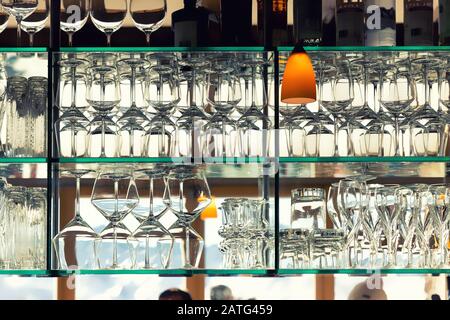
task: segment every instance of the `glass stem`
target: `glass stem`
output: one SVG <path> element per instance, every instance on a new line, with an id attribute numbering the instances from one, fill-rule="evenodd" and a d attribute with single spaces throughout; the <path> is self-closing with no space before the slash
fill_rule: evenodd
<path id="1" fill-rule="evenodd" d="M 113 222 L 113 268 L 115 268 L 118 266 L 117 245 L 117 237 L 116 222 Z M 119 184 L 118 180 L 114 180 L 114 190 L 115 206 L 114 210 L 115 214 L 118 214 L 118 209 L 119 211 L 118 204 L 118 184 Z"/>
<path id="2" fill-rule="evenodd" d="M 21 45 L 21 25 L 22 19 L 20 18 L 16 18 L 17 26 L 17 46 L 20 47 Z"/>
<path id="3" fill-rule="evenodd" d="M 293 157 L 293 129 L 291 124 L 288 124 L 288 153 L 289 157 Z"/>
<path id="4" fill-rule="evenodd" d="M 400 156 L 399 136 L 399 121 L 398 116 L 396 113 L 394 116 L 395 131 L 394 129 L 394 140 L 395 152 L 395 156 Z"/>
<path id="5" fill-rule="evenodd" d="M 446 236 L 447 232 L 445 227 L 442 227 L 440 231 L 440 240 L 441 256 L 441 260 L 440 265 L 442 266 L 446 266 L 448 262 L 447 254 L 448 250 L 447 248 L 448 244 L 448 240 Z"/>
<path id="6" fill-rule="evenodd" d="M 76 156 L 76 139 L 75 126 L 72 126 L 71 135 L 71 157 L 75 158 Z"/>
<path id="7" fill-rule="evenodd" d="M 154 184 L 153 177 L 151 176 L 149 176 L 149 213 L 148 217 L 151 218 L 155 217 L 154 216 L 153 208 L 154 200 L 154 193 L 153 188 L 154 190 Z"/>
<path id="8" fill-rule="evenodd" d="M 110 47 L 111 47 L 111 39 L 112 33 L 108 32 L 106 33 L 107 41 L 107 46 Z"/>
<path id="9" fill-rule="evenodd" d="M 189 227 L 188 222 L 187 224 L 184 218 L 181 222 L 185 232 L 185 256 L 186 262 L 185 260 L 185 265 L 186 269 L 191 267 L 190 254 L 190 244 Z M 179 192 L 179 210 L 181 214 L 184 214 L 183 204 L 184 200 L 184 181 L 182 180 L 180 181 Z"/>
<path id="10" fill-rule="evenodd" d="M 72 47 L 73 45 L 73 32 L 69 32 L 67 33 L 68 35 L 68 43 L 69 47 Z"/>
<path id="11" fill-rule="evenodd" d="M 150 38 L 151 34 L 150 32 L 146 32 L 145 34 L 146 38 L 146 45 L 149 46 L 150 46 Z"/>
<path id="12" fill-rule="evenodd" d="M 33 47 L 34 43 L 34 32 L 30 32 L 29 35 L 29 41 L 30 47 Z"/>
<path id="13" fill-rule="evenodd" d="M 334 116 L 334 157 L 335 157 L 339 156 L 338 139 L 338 118 L 336 114 Z"/>
<path id="14" fill-rule="evenodd" d="M 105 115 L 101 115 L 102 119 L 101 136 L 101 153 L 100 157 L 106 157 L 105 148 L 106 141 L 105 140 L 106 136 L 105 138 L 106 133 L 105 132 L 106 128 L 105 123 Z M 100 76 L 100 86 L 101 84 L 100 93 L 100 100 L 103 102 L 105 98 L 105 87 L 104 80 L 105 76 L 106 75 L 102 74 Z"/>
<path id="15" fill-rule="evenodd" d="M 76 189 L 75 208 L 75 219 L 76 221 L 80 221 L 82 220 L 80 210 L 80 182 L 81 178 L 78 174 L 76 177 Z"/>

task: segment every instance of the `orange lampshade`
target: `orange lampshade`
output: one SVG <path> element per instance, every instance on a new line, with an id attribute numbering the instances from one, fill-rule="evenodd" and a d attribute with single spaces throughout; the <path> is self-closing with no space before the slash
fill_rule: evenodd
<path id="1" fill-rule="evenodd" d="M 288 104 L 297 104 L 295 105 L 311 103 L 316 101 L 316 82 L 315 75 L 310 58 L 301 46 L 296 46 L 289 58 L 286 65 L 282 81 L 281 96 L 281 102 Z"/>
<path id="2" fill-rule="evenodd" d="M 204 220 L 208 218 L 217 218 L 218 214 L 217 213 L 217 208 L 215 202 L 215 197 L 211 197 L 211 202 L 205 209 L 201 214 L 201 219 Z"/>

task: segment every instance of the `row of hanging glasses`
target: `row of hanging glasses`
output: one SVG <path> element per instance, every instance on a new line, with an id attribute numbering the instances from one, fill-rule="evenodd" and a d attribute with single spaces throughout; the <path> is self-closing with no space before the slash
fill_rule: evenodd
<path id="1" fill-rule="evenodd" d="M 80 187 L 82 177 L 96 171 L 80 168 L 63 170 L 61 174 L 76 177 L 75 216 L 54 238 L 53 242 L 60 269 L 153 269 L 182 268 L 189 269 L 198 267 L 204 246 L 204 240 L 191 225 L 208 206 L 212 200 L 205 174 L 200 166 L 188 165 L 155 165 L 155 166 L 133 167 L 103 166 L 97 175 L 92 189 L 91 204 L 110 222 L 99 234 L 82 218 L 80 203 Z M 139 223 L 137 230 L 130 230 L 123 221 L 130 212 Z M 164 225 L 161 218 L 171 213 L 177 218 L 168 225 Z M 138 192 L 138 186 L 148 192 L 148 198 Z"/>
<path id="2" fill-rule="evenodd" d="M 161 0 L 79 0 L 75 2 L 72 0 L 61 0 L 60 13 L 61 29 L 68 34 L 69 46 L 72 46 L 73 34 L 83 28 L 90 16 L 95 27 L 106 35 L 107 39 L 107 45 L 110 46 L 112 34 L 121 28 L 128 13 L 136 27 L 145 34 L 146 44 L 150 44 L 150 35 L 161 27 L 167 14 L 167 0 Z M 77 9 L 78 19 L 73 19 L 74 9 L 75 5 Z"/>
<path id="3" fill-rule="evenodd" d="M 147 46 L 150 44 L 150 37 L 151 33 L 159 29 L 164 21 L 167 11 L 167 7 L 166 0 L 131 0 L 128 7 L 128 0 L 61 0 L 60 9 L 60 29 L 68 34 L 69 45 L 72 46 L 73 35 L 82 28 L 90 17 L 94 25 L 107 36 L 107 41 L 108 47 L 111 43 L 111 38 L 112 34 L 121 28 L 128 13 L 129 13 L 135 26 L 145 34 Z M 30 46 L 33 46 L 34 35 L 43 29 L 48 22 L 50 14 L 50 0 L 0 0 L 0 33 L 6 29 L 10 15 L 15 18 L 17 25 L 17 42 L 19 46 L 21 42 L 21 31 L 28 32 Z"/>
<path id="4" fill-rule="evenodd" d="M 226 269 L 264 269 L 270 266 L 272 262 L 270 258 L 274 255 L 273 249 L 274 245 L 273 233 L 270 232 L 270 228 L 268 220 L 266 216 L 267 201 L 260 199 L 234 198 L 225 198 L 221 206 L 222 216 L 222 225 L 219 229 L 218 233 L 224 239 L 220 244 L 219 249 L 223 256 L 223 267 Z"/>
<path id="5" fill-rule="evenodd" d="M 0 138 L 1 146 L 0 153 L 2 157 L 41 157 L 46 156 L 47 134 L 47 115 L 48 81 L 46 77 L 36 76 L 29 77 L 17 76 L 13 76 L 7 77 L 3 70 L 0 76 L 1 82 L 0 115 Z"/>
<path id="6" fill-rule="evenodd" d="M 307 156 L 311 157 L 328 156 L 448 156 L 447 146 L 450 118 L 448 111 L 450 104 L 450 55 L 446 52 L 345 52 L 341 53 L 329 52 L 310 52 L 316 76 L 317 102 L 313 104 L 293 106 L 280 102 L 280 113 L 282 117 L 280 124 L 281 156 Z M 283 70 L 283 60 L 281 60 L 281 74 Z M 275 93 L 272 84 L 271 93 Z"/>
<path id="7" fill-rule="evenodd" d="M 47 193 L 45 188 L 14 186 L 8 183 L 3 177 L 0 181 L 0 269 L 44 269 L 46 265 L 46 245 L 47 201 Z"/>
<path id="8" fill-rule="evenodd" d="M 317 188 L 300 188 L 292 191 L 291 206 L 291 228 L 281 230 L 281 265 L 293 268 L 445 268 L 450 264 L 448 252 L 450 217 L 449 213 L 450 199 L 450 186 L 445 184 L 428 185 L 419 183 L 408 185 L 389 184 L 385 185 L 369 182 L 374 178 L 369 176 L 359 176 L 351 178 L 347 178 L 331 185 L 327 193 L 325 189 Z M 326 217 L 331 219 L 333 228 L 327 228 Z"/>
<path id="9" fill-rule="evenodd" d="M 29 36 L 29 42 L 30 46 L 33 46 L 34 40 L 34 35 L 43 29 L 49 20 L 50 12 L 50 0 L 0 0 L 0 33 L 6 29 L 10 16 L 15 18 L 17 25 L 17 45 L 20 46 L 21 42 L 21 31 L 25 31 Z M 71 20 L 76 20 L 73 16 Z M 74 4 L 72 0 L 72 4 Z"/>
<path id="10" fill-rule="evenodd" d="M 61 78 L 59 88 L 59 100 L 60 116 L 55 125 L 60 155 L 65 157 L 199 157 L 267 156 L 269 152 L 271 120 L 263 112 L 267 102 L 263 74 L 270 61 L 261 53 L 160 53 L 108 53 L 62 54 L 59 63 Z"/>

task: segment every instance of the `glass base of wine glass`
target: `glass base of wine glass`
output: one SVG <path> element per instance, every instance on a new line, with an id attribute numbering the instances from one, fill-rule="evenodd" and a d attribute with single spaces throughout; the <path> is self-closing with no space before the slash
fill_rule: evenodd
<path id="1" fill-rule="evenodd" d="M 74 269 L 96 269 L 97 267 L 95 248 L 95 244 L 98 237 L 97 233 L 83 220 L 72 219 L 64 228 L 64 229 L 53 238 L 53 244 L 59 264 L 59 269 L 63 270 Z"/>
<path id="2" fill-rule="evenodd" d="M 139 269 L 167 269 L 169 265 L 173 249 L 174 239 L 168 230 L 155 218 L 151 217 L 142 223 L 136 231 L 134 231 L 128 241 L 132 244 L 129 250 L 134 250 L 134 255 L 135 259 L 133 267 Z"/>
<path id="3" fill-rule="evenodd" d="M 203 251 L 204 245 L 204 239 L 190 226 L 183 226 L 176 224 L 169 229 L 170 234 L 172 234 L 174 242 L 173 247 L 172 258 L 169 266 L 173 269 L 193 269 L 198 268 Z"/>
<path id="4" fill-rule="evenodd" d="M 100 237 L 96 243 L 96 249 L 98 262 L 100 269 L 132 269 L 134 259 L 133 255 L 134 251 L 129 249 L 137 245 L 130 239 L 131 233 L 126 226 L 121 223 L 114 225 L 110 223 L 99 235 Z"/>

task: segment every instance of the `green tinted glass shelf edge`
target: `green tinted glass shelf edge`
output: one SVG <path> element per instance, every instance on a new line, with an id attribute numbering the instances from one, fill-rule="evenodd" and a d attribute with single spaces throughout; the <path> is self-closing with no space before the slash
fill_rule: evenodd
<path id="1" fill-rule="evenodd" d="M 3 53 L 25 52 L 47 52 L 48 50 L 47 48 L 43 47 L 0 47 L 0 52 Z"/>
<path id="2" fill-rule="evenodd" d="M 56 158 L 51 161 L 55 163 L 166 163 L 181 164 L 185 163 L 224 164 L 270 163 L 276 162 L 277 158 L 265 157 L 253 157 L 249 158 L 243 157 L 229 157 L 225 158 L 219 157 L 197 158 L 171 157 L 140 157 L 128 158 L 122 157 L 100 158 L 93 158 L 88 157 L 84 158 Z M 375 163 L 379 162 L 390 163 L 445 163 L 450 162 L 450 157 L 280 157 L 278 160 L 281 163 Z M 46 158 L 0 158 L 0 163 L 39 163 L 46 162 Z"/>
<path id="3" fill-rule="evenodd" d="M 326 47 L 322 47 L 304 47 L 305 51 L 313 52 L 318 51 L 344 51 L 375 52 L 385 52 L 390 51 L 394 52 L 399 51 L 450 51 L 450 46 L 391 46 L 387 47 L 387 46 L 374 47 L 354 46 L 346 46 Z M 286 46 L 276 48 L 280 51 L 292 51 L 294 47 Z"/>
<path id="4" fill-rule="evenodd" d="M 22 158 L 0 158 L 0 163 L 8 164 L 11 163 L 19 163 L 17 164 L 24 163 L 46 163 L 48 159 L 44 158 L 28 158 L 24 157 Z"/>
<path id="5" fill-rule="evenodd" d="M 47 270 L 0 270 L 0 276 L 3 275 L 10 275 L 29 276 L 45 276 L 49 274 Z"/>
<path id="6" fill-rule="evenodd" d="M 384 162 L 391 163 L 407 163 L 436 162 L 441 163 L 450 162 L 450 157 L 280 157 L 279 159 L 280 163 L 353 163 L 357 162 L 368 163 Z"/>
<path id="7" fill-rule="evenodd" d="M 161 270 L 153 269 L 143 270 L 145 269 L 133 270 L 122 270 L 58 270 L 52 271 L 59 276 L 78 275 L 155 275 L 180 276 L 203 275 L 217 276 L 238 275 L 265 275 L 274 270 L 257 269 L 253 270 L 249 269 L 244 270 L 240 269 L 195 269 L 191 270 L 183 269 L 167 269 Z"/>
<path id="8" fill-rule="evenodd" d="M 382 274 L 450 274 L 450 269 L 279 269 L 277 272 L 278 275 L 292 275 L 315 274 L 342 274 L 357 275 Z"/>
<path id="9" fill-rule="evenodd" d="M 60 48 L 60 52 L 66 53 L 87 52 L 194 52 L 221 52 L 225 51 L 234 52 L 265 52 L 264 47 L 64 47 Z"/>
<path id="10" fill-rule="evenodd" d="M 173 158 L 169 157 L 142 157 L 126 158 L 122 157 L 114 158 L 66 158 L 52 159 L 52 162 L 61 163 L 170 163 L 174 164 L 193 163 L 220 164 L 235 164 L 258 163 L 266 163 L 271 162 L 272 158 L 254 157 L 256 158 L 232 157 L 223 158 L 221 157 L 217 157 L 194 159 L 190 158 L 176 157 Z"/>

